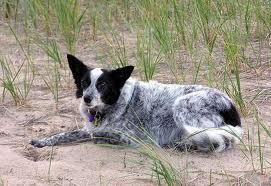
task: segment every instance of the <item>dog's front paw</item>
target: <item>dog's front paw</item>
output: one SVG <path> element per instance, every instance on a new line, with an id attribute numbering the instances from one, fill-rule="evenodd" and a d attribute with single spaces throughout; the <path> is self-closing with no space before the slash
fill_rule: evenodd
<path id="1" fill-rule="evenodd" d="M 30 144 L 34 146 L 34 147 L 41 148 L 45 146 L 44 142 L 40 140 L 32 139 L 30 142 Z"/>

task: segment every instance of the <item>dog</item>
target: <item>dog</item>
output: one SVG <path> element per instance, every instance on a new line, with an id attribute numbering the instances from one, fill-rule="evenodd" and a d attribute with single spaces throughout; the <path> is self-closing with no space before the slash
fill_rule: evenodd
<path id="1" fill-rule="evenodd" d="M 35 139 L 31 140 L 31 144 L 35 147 L 40 147 L 58 145 L 83 140 L 89 140 L 98 143 L 123 144 L 138 145 L 138 140 L 154 143 L 160 147 L 182 149 L 190 149 L 208 152 L 210 151 L 219 152 L 229 149 L 239 142 L 242 135 L 242 130 L 240 117 L 238 112 L 231 99 L 219 90 L 199 85 L 162 84 L 155 81 L 146 82 L 138 81 L 130 77 L 134 69 L 134 66 L 127 66 L 113 70 L 96 68 L 91 68 L 87 66 L 75 56 L 68 54 L 67 57 L 68 63 L 73 76 L 76 87 L 76 97 L 81 99 L 79 110 L 85 121 L 85 125 L 82 129 L 69 132 L 65 132 L 41 139 Z"/>

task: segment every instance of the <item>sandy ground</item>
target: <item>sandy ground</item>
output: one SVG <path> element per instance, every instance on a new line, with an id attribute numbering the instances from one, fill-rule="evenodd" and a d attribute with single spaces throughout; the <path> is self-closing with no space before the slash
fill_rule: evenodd
<path id="1" fill-rule="evenodd" d="M 157 184 L 150 174 L 148 166 L 150 163 L 146 158 L 139 154 L 137 149 L 123 148 L 115 148 L 95 145 L 91 143 L 72 144 L 67 146 L 47 147 L 41 149 L 33 148 L 29 143 L 30 139 L 50 135 L 62 131 L 66 131 L 81 127 L 81 118 L 78 111 L 78 101 L 75 97 L 73 88 L 67 88 L 61 89 L 58 109 L 55 108 L 55 104 L 51 94 L 41 82 L 36 81 L 30 93 L 29 99 L 25 105 L 21 106 L 14 106 L 12 101 L 8 98 L 0 106 L 0 185 L 120 185 L 155 185 Z M 189 185 L 271 185 L 271 174 L 270 165 L 266 161 L 263 175 L 259 174 L 258 158 L 256 152 L 253 153 L 253 160 L 257 170 L 253 172 L 252 161 L 241 151 L 242 147 L 236 147 L 236 148 L 220 154 L 205 154 L 193 152 L 186 153 L 167 151 L 173 164 L 177 166 L 181 172 L 183 178 L 183 182 Z M 13 37 L 6 28 L 6 25 L 0 22 L 0 56 L 8 56 L 12 59 L 19 59 L 22 55 L 19 50 Z M 261 78 L 248 78 L 244 72 L 242 81 L 246 96 L 251 97 L 255 92 L 253 91 L 271 87 L 271 83 L 270 69 L 265 69 Z M 270 97 L 267 99 L 260 96 L 258 102 L 259 109 L 264 123 L 270 126 L 271 122 L 270 109 L 271 111 L 271 102 Z M 90 50 L 81 48 L 80 52 L 82 60 L 87 59 L 88 64 L 95 66 L 95 54 Z M 254 125 L 252 116 L 250 115 L 242 119 L 245 130 Z M 266 160 L 270 161 L 271 157 L 270 148 L 270 143 L 265 142 L 267 147 L 264 153 Z M 33 58 L 37 61 L 42 60 L 41 54 L 37 53 Z M 247 139 L 247 132 L 245 132 L 244 139 Z M 161 73 L 161 79 L 165 76 Z"/>

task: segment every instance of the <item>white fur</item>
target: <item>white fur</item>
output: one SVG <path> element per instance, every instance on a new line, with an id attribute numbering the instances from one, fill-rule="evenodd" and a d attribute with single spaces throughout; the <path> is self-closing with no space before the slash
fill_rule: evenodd
<path id="1" fill-rule="evenodd" d="M 201 128 L 185 125 L 184 126 L 184 127 L 188 134 L 187 135 L 187 139 L 185 140 L 192 141 L 200 142 L 204 138 L 207 136 L 211 142 L 220 144 L 219 145 L 219 147 L 213 151 L 217 152 L 221 152 L 226 149 L 225 143 L 223 139 L 223 138 L 227 138 L 228 139 L 232 142 L 230 145 L 238 144 L 239 143 L 242 136 L 243 132 L 242 128 L 237 126 L 235 127 L 228 125 L 223 126 L 219 128 Z"/>

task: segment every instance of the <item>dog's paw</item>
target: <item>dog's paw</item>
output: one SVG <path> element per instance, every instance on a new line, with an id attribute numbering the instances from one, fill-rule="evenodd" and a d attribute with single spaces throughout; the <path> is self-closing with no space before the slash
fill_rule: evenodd
<path id="1" fill-rule="evenodd" d="M 41 148 L 45 146 L 43 142 L 40 140 L 32 139 L 30 142 L 30 144 L 34 146 L 34 147 Z"/>

